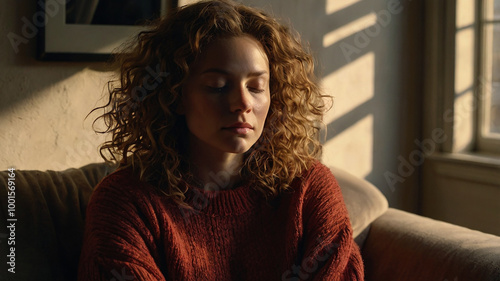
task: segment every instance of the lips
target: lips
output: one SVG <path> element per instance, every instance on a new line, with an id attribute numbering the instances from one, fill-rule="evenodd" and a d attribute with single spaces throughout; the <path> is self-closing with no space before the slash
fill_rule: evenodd
<path id="1" fill-rule="evenodd" d="M 246 128 L 253 129 L 253 125 L 252 127 L 249 123 L 243 122 L 238 122 L 236 123 L 235 123 L 231 125 L 224 127 L 225 128 Z"/>
<path id="2" fill-rule="evenodd" d="M 237 134 L 246 134 L 252 130 L 253 130 L 253 125 L 252 127 L 249 123 L 243 122 L 238 122 L 227 126 L 223 127 L 223 130 L 229 131 L 234 133 Z"/>

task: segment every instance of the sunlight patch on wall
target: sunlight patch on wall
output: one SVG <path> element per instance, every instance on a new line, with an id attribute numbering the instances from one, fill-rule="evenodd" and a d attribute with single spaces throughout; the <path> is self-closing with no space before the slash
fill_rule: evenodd
<path id="1" fill-rule="evenodd" d="M 356 60 L 346 65 L 334 72 L 324 77 L 322 81 L 322 86 L 326 93 L 334 96 L 334 106 L 327 114 L 324 121 L 327 125 L 342 117 L 342 126 L 349 126 L 341 131 L 336 131 L 335 124 L 329 128 L 328 135 L 334 136 L 324 144 L 323 158 L 324 164 L 338 166 L 349 171 L 358 176 L 364 177 L 371 173 L 373 166 L 373 113 L 366 110 L 356 110 L 374 98 L 375 56 L 374 52 L 369 52 Z"/>
<path id="2" fill-rule="evenodd" d="M 466 151 L 472 149 L 474 145 L 474 129 L 475 111 L 477 108 L 477 100 L 474 99 L 474 94 L 475 66 L 475 39 L 476 35 L 474 23 L 475 11 L 475 1 L 463 0 L 457 0 L 457 13 L 456 24 L 457 30 L 455 52 L 456 50 L 455 67 L 455 101 L 453 109 L 453 125 L 454 123 L 452 151 Z M 451 120 L 450 116 L 445 115 L 445 121 Z M 450 109 L 444 113 L 446 114 L 452 110 Z"/>
<path id="3" fill-rule="evenodd" d="M 326 76 L 322 79 L 321 84 L 326 94 L 332 95 L 334 98 L 333 108 L 329 111 L 325 117 L 325 125 L 345 114 L 374 97 L 374 83 L 375 55 L 373 52 L 369 52 L 356 60 L 346 65 L 334 72 Z"/>
<path id="4" fill-rule="evenodd" d="M 13 78 L 13 82 L 7 85 L 13 90 L 18 90 L 20 84 L 27 85 L 22 95 L 28 97 L 1 113 L 0 126 L 6 132 L 0 136 L 0 142 L 12 149 L 4 149 L 0 154 L 0 161 L 1 169 L 5 169 L 11 166 L 21 169 L 45 169 L 61 170 L 73 167 L 78 167 L 93 162 L 103 161 L 100 157 L 96 147 L 104 141 L 104 136 L 94 134 L 91 128 L 92 119 L 85 119 L 88 113 L 97 105 L 103 104 L 98 100 L 103 96 L 106 80 L 111 74 L 85 69 L 75 73 L 36 91 L 32 94 L 26 93 L 36 89 L 43 79 L 54 79 L 50 75 L 44 75 L 44 70 L 34 68 L 18 73 L 17 68 L 14 72 L 13 77 L 20 77 L 17 81 Z M 21 77 L 30 77 L 25 80 Z"/>
<path id="5" fill-rule="evenodd" d="M 475 21 L 475 15 L 474 13 L 475 9 L 476 1 L 466 0 L 457 0 L 457 11 L 456 24 L 457 28 L 462 28 L 464 27 L 473 25 Z"/>
<path id="6" fill-rule="evenodd" d="M 329 32 L 323 36 L 323 47 L 328 47 L 340 41 L 345 38 L 376 24 L 377 22 L 377 16 L 375 12 L 372 12 L 358 19 L 353 21 L 330 32 Z"/>
<path id="7" fill-rule="evenodd" d="M 462 93 L 467 90 L 473 88 L 474 80 L 474 69 L 475 65 L 474 60 L 474 38 L 475 36 L 474 27 L 470 27 L 457 32 L 456 43 L 455 76 L 456 74 L 455 85 L 455 93 Z"/>
<path id="8" fill-rule="evenodd" d="M 361 2 L 361 0 L 326 0 L 326 8 L 325 6 L 326 14 L 328 15 L 332 14 L 341 10 L 356 3 Z"/>
<path id="9" fill-rule="evenodd" d="M 351 126 L 324 144 L 322 159 L 324 164 L 337 166 L 359 177 L 363 178 L 370 174 L 373 168 L 373 114 L 369 114 L 369 115 L 355 123 Z"/>
<path id="10" fill-rule="evenodd" d="M 471 149 L 471 139 L 473 138 L 474 130 L 474 118 L 475 110 L 477 106 L 477 102 L 474 98 L 472 90 L 469 90 L 460 96 L 456 98 L 454 105 L 453 119 L 454 123 L 453 142 L 453 147 L 455 151 L 467 151 Z M 446 122 L 451 115 L 452 114 L 446 115 L 447 111 L 444 116 Z"/>

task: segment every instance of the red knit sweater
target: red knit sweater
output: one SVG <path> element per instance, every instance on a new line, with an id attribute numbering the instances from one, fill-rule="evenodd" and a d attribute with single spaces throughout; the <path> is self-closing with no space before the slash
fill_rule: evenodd
<path id="1" fill-rule="evenodd" d="M 346 208 L 337 182 L 327 167 L 317 162 L 301 177 L 295 179 L 291 184 L 294 192 L 282 194 L 278 199 L 267 204 L 260 194 L 247 184 L 231 190 L 205 191 L 191 186 L 186 195 L 187 201 L 198 211 L 190 212 L 180 208 L 150 185 L 135 178 L 129 170 L 120 170 L 104 178 L 95 190 L 87 208 L 85 234 L 78 275 L 79 280 L 181 280 L 185 281 L 218 280 L 363 280 L 363 265 L 359 250 L 352 237 L 352 232 Z"/>

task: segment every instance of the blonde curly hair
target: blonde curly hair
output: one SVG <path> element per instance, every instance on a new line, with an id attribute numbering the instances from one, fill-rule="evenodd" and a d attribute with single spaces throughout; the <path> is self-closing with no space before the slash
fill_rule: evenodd
<path id="1" fill-rule="evenodd" d="M 103 119 L 106 127 L 98 133 L 110 133 L 112 138 L 100 147 L 101 156 L 108 161 L 120 162 L 121 167 L 132 167 L 140 176 L 141 180 L 151 182 L 180 205 L 184 205 L 186 186 L 182 181 L 186 178 L 185 159 L 187 132 L 185 120 L 176 111 L 182 93 L 181 89 L 190 71 L 190 66 L 211 42 L 219 38 L 249 35 L 260 42 L 269 60 L 271 104 L 262 135 L 250 150 L 246 152 L 240 174 L 267 198 L 274 197 L 289 188 L 292 180 L 306 170 L 321 153 L 321 145 L 318 138 L 322 117 L 327 107 L 315 76 L 313 58 L 302 46 L 298 37 L 290 29 L 262 11 L 230 1 L 203 1 L 177 9 L 164 18 L 152 23 L 149 29 L 141 33 L 115 57 L 115 61 L 120 67 L 119 79 L 109 82 L 109 100 L 106 104 L 93 110 L 104 109 L 104 113 L 95 120 Z"/>

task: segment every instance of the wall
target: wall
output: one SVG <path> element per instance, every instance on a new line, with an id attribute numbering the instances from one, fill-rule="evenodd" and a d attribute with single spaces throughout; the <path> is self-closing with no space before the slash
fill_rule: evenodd
<path id="1" fill-rule="evenodd" d="M 491 157 L 475 154 L 441 154 L 432 155 L 424 167 L 424 184 L 422 190 L 422 214 L 425 216 L 493 234 L 500 235 L 500 193 L 499 177 L 500 173 L 500 160 L 497 156 Z"/>
<path id="2" fill-rule="evenodd" d="M 36 2 L 1 0 L 0 33 L 3 38 L 0 42 L 0 144 L 0 170 L 15 167 L 19 169 L 62 169 L 79 166 L 100 160 L 96 147 L 102 141 L 102 137 L 97 137 L 90 128 L 92 119 L 84 120 L 89 111 L 96 105 L 103 92 L 106 80 L 111 74 L 103 71 L 104 63 L 87 63 L 41 62 L 36 60 L 36 38 L 29 39 L 27 43 L 19 45 L 17 53 L 6 36 L 10 31 L 22 36 L 23 17 L 31 21 L 36 10 Z"/>
<path id="3" fill-rule="evenodd" d="M 340 167 L 375 184 L 388 199 L 391 206 L 413 211 L 417 210 L 419 176 L 419 167 L 413 167 L 413 172 L 402 175 L 398 171 L 415 147 L 415 140 L 419 139 L 420 102 L 418 98 L 421 90 L 421 67 L 419 59 L 422 41 L 422 5 L 418 1 L 380 0 L 326 0 L 304 1 L 296 0 L 280 1 L 248 0 L 243 2 L 271 11 L 277 16 L 290 21 L 292 25 L 310 45 L 318 62 L 317 72 L 327 93 L 334 96 L 334 106 L 325 119 L 327 130 L 323 140 L 324 144 L 323 163 Z"/>
<path id="4" fill-rule="evenodd" d="M 418 100 L 420 69 L 418 57 L 421 8 L 417 1 L 379 0 L 319 0 L 311 1 L 289 0 L 244 0 L 246 4 L 263 8 L 286 20 L 302 35 L 304 41 L 308 41 L 318 62 L 317 74 L 321 77 L 325 91 L 335 97 L 335 105 L 324 121 L 328 129 L 322 138 L 325 144 L 323 160 L 326 164 L 338 166 L 375 184 L 389 199 L 391 206 L 416 211 L 418 198 L 417 187 L 418 183 L 417 170 L 396 182 L 390 176 L 398 173 L 398 167 L 414 146 L 413 141 L 419 137 L 418 113 L 420 106 Z M 84 120 L 85 116 L 96 104 L 102 93 L 110 73 L 104 71 L 104 65 L 100 63 L 68 63 L 40 62 L 35 60 L 35 39 L 31 39 L 28 44 L 20 46 L 20 52 L 16 54 L 7 40 L 0 40 L 0 96 L 2 100 L 0 107 L 0 170 L 13 166 L 24 169 L 60 169 L 83 165 L 89 162 L 100 161 L 96 148 L 103 138 L 95 136 L 90 127 L 91 120 Z M 0 33 L 4 37 L 9 31 L 21 33 L 22 17 L 31 18 L 35 10 L 34 3 L 29 5 L 13 0 L 2 0 L 2 9 L 0 17 Z"/>

